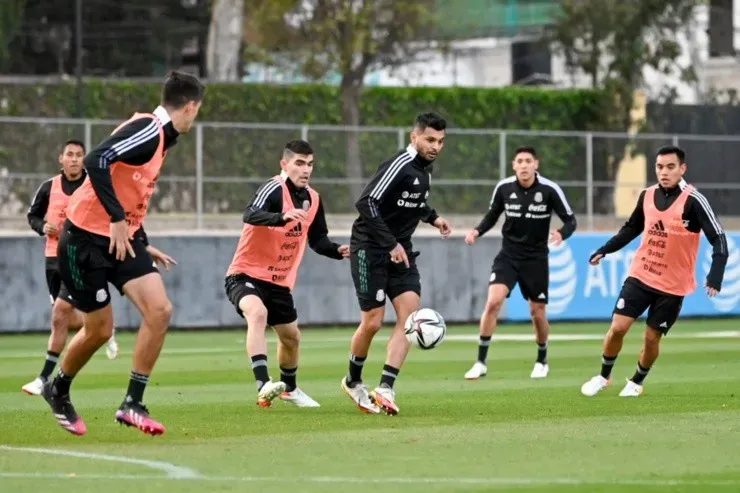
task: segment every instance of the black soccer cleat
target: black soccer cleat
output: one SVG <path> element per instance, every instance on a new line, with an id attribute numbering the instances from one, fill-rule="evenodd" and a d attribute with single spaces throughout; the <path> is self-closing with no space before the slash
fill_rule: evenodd
<path id="1" fill-rule="evenodd" d="M 142 403 L 130 401 L 127 397 L 115 414 L 116 421 L 127 426 L 134 427 L 147 434 L 154 436 L 163 434 L 166 431 L 164 426 L 150 417 L 148 410 Z"/>
<path id="2" fill-rule="evenodd" d="M 42 388 L 42 395 L 51 408 L 54 416 L 60 426 L 74 435 L 81 436 L 85 434 L 87 430 L 84 421 L 77 414 L 71 402 L 69 394 L 63 395 L 57 395 L 52 381 L 47 381 Z"/>

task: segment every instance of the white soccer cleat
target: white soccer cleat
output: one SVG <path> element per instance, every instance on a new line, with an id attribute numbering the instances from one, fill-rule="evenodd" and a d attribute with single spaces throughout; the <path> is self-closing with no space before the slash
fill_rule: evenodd
<path id="1" fill-rule="evenodd" d="M 547 377 L 549 370 L 549 366 L 550 365 L 536 362 L 531 373 L 530 377 L 533 379 L 539 379 Z"/>
<path id="2" fill-rule="evenodd" d="M 597 375 L 582 385 L 581 389 L 581 393 L 585 396 L 591 397 L 595 395 L 602 390 L 609 386 L 611 382 L 611 378 L 606 379 L 600 375 Z"/>
<path id="3" fill-rule="evenodd" d="M 109 340 L 108 340 L 106 348 L 106 352 L 108 359 L 113 360 L 118 356 L 119 352 L 119 347 L 117 342 L 115 339 L 115 329 L 113 334 Z"/>
<path id="4" fill-rule="evenodd" d="M 487 375 L 487 366 L 483 363 L 477 360 L 472 367 L 465 373 L 464 378 L 467 380 L 476 380 Z"/>
<path id="5" fill-rule="evenodd" d="M 619 394 L 620 397 L 636 397 L 640 396 L 643 392 L 643 386 L 635 383 L 628 379 L 627 383 L 623 389 Z"/>
<path id="6" fill-rule="evenodd" d="M 341 387 L 344 393 L 348 395 L 361 411 L 370 414 L 380 414 L 380 409 L 376 404 L 371 401 L 368 391 L 367 386 L 363 384 L 359 384 L 353 387 L 349 387 L 347 383 L 347 378 L 345 375 L 341 382 Z"/>
<path id="7" fill-rule="evenodd" d="M 388 415 L 396 415 L 400 410 L 395 401 L 395 392 L 393 389 L 386 387 L 377 387 L 369 393 L 370 398 L 380 409 Z"/>
<path id="8" fill-rule="evenodd" d="M 43 387 L 46 381 L 40 377 L 37 378 L 30 382 L 24 385 L 21 390 L 27 394 L 32 395 L 41 395 Z"/>
<path id="9" fill-rule="evenodd" d="M 291 392 L 284 392 L 280 395 L 280 399 L 284 401 L 289 402 L 299 407 L 305 408 L 306 407 L 320 407 L 320 404 L 307 395 L 307 394 L 300 389 L 296 388 Z"/>
<path id="10" fill-rule="evenodd" d="M 283 381 L 274 382 L 271 380 L 265 383 L 259 391 L 257 403 L 260 407 L 271 407 L 272 401 L 286 391 L 286 385 Z"/>

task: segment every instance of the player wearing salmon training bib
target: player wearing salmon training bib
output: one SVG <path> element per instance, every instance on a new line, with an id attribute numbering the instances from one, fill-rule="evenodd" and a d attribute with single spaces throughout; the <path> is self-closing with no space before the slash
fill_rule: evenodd
<path id="1" fill-rule="evenodd" d="M 206 89 L 195 76 L 171 71 L 164 84 L 160 105 L 151 113 L 136 113 L 86 156 L 84 162 L 88 176 L 84 183 L 72 196 L 67 207 L 67 218 L 60 236 L 58 250 L 59 272 L 70 296 L 69 301 L 84 314 L 84 326 L 69 343 L 56 378 L 45 385 L 42 392 L 60 426 L 71 433 L 81 435 L 87 433 L 85 424 L 72 405 L 69 394 L 72 381 L 99 348 L 110 338 L 113 326 L 113 313 L 108 285 L 112 284 L 133 303 L 141 314 L 142 323 L 138 332 L 128 390 L 114 417 L 117 421 L 151 435 L 164 434 L 164 426 L 150 417 L 142 401 L 145 389 L 164 342 L 172 311 L 172 306 L 152 255 L 143 241 L 134 234 L 141 229 L 166 155 L 180 134 L 188 132 L 198 114 Z"/>
<path id="2" fill-rule="evenodd" d="M 642 394 L 644 380 L 658 357 L 660 342 L 678 319 L 684 297 L 694 292 L 697 286 L 695 274 L 701 230 L 713 246 L 712 263 L 705 282 L 706 293 L 711 298 L 720 291 L 728 255 L 726 236 L 707 199 L 682 178 L 687 169 L 684 151 L 677 147 L 665 147 L 658 150 L 655 167 L 658 183 L 643 191 L 630 218 L 617 234 L 591 256 L 590 263 L 596 266 L 605 255 L 621 249 L 642 233 L 642 240 L 635 255 L 613 312 L 612 324 L 604 340 L 601 373 L 583 384 L 581 391 L 586 396 L 594 396 L 610 384 L 612 368 L 622 347 L 624 337 L 636 319 L 648 309 L 644 341 L 636 371 L 619 395 L 625 397 L 636 397 Z"/>
<path id="3" fill-rule="evenodd" d="M 318 193 L 307 185 L 314 166 L 313 150 L 307 141 L 297 140 L 286 143 L 281 162 L 282 173 L 261 186 L 253 197 L 244 214 L 244 226 L 233 260 L 227 271 L 225 285 L 227 296 L 239 314 L 246 319 L 248 327 L 246 345 L 257 385 L 257 404 L 269 408 L 276 397 L 300 407 L 319 407 L 318 403 L 297 387 L 296 378 L 299 355 L 300 331 L 297 322 L 297 314 L 291 292 L 295 284 L 299 267 L 307 245 L 320 255 L 339 260 L 349 256 L 349 246 L 333 243 L 329 238 L 323 207 Z M 274 383 L 269 376 L 265 332 L 267 326 L 272 326 L 278 336 L 278 358 L 281 380 Z"/>
<path id="4" fill-rule="evenodd" d="M 45 236 L 45 252 L 46 279 L 52 306 L 51 321 L 51 333 L 48 341 L 44 364 L 41 371 L 35 379 L 22 386 L 21 390 L 30 395 L 41 395 L 43 386 L 50 378 L 67 341 L 69 330 L 79 330 L 83 324 L 83 317 L 68 300 L 69 294 L 63 285 L 58 267 L 57 252 L 59 237 L 66 215 L 66 210 L 71 196 L 83 183 L 87 175 L 83 167 L 83 161 L 85 154 L 85 145 L 81 140 L 66 140 L 57 161 L 61 166 L 61 172 L 43 183 L 37 190 L 27 213 L 28 222 L 32 229 L 40 235 Z M 119 350 L 114 333 L 107 343 L 106 352 L 109 359 L 116 359 Z"/>

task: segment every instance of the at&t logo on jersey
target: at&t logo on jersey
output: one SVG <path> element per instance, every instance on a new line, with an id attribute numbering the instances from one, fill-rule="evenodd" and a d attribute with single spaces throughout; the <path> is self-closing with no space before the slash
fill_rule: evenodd
<path id="1" fill-rule="evenodd" d="M 728 258 L 720 292 L 714 297 L 710 299 L 714 306 L 719 312 L 724 313 L 731 312 L 737 305 L 740 300 L 740 252 L 732 238 L 728 234 L 727 238 Z M 703 265 L 704 277 L 708 274 L 710 269 L 712 258 L 712 249 L 708 248 L 704 256 Z M 703 285 L 703 280 L 699 279 L 699 285 Z"/>
<path id="2" fill-rule="evenodd" d="M 571 248 L 564 242 L 557 246 L 550 245 L 549 260 L 549 301 L 547 311 L 553 314 L 559 314 L 565 311 L 572 301 L 576 294 L 578 278 L 576 262 Z"/>

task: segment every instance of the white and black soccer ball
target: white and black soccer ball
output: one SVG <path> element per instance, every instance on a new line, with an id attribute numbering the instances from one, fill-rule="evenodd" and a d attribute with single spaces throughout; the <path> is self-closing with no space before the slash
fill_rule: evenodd
<path id="1" fill-rule="evenodd" d="M 424 350 L 433 349 L 443 342 L 446 332 L 446 324 L 442 316 L 434 310 L 427 308 L 422 308 L 412 313 L 407 319 L 405 323 L 405 334 L 408 341 L 412 344 Z"/>

